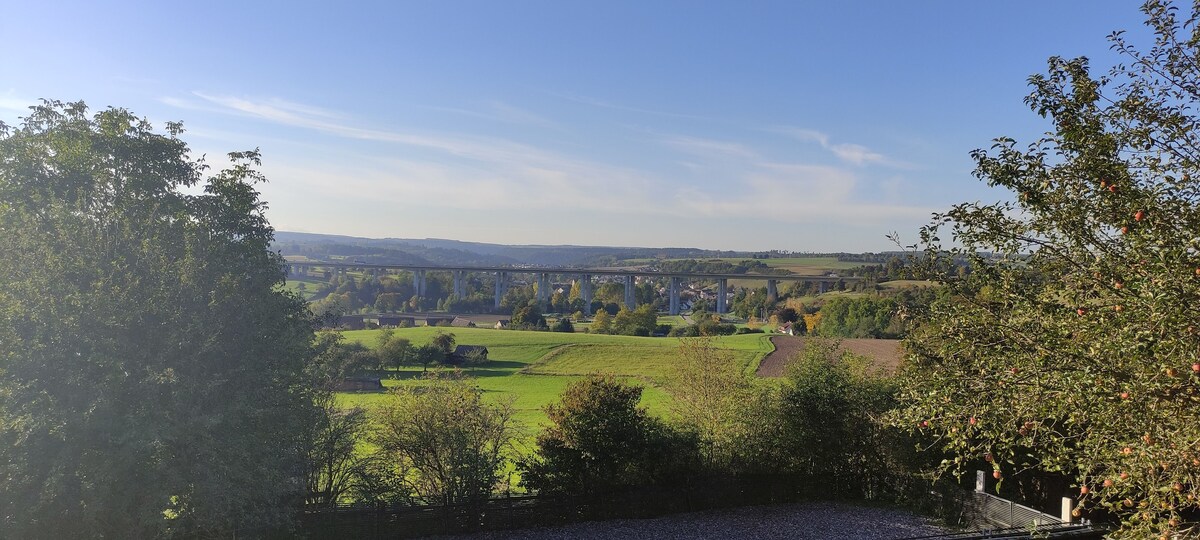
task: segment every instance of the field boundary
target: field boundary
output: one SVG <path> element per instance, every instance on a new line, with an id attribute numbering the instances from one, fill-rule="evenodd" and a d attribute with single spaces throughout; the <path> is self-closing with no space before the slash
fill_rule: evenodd
<path id="1" fill-rule="evenodd" d="M 775 352 L 776 347 L 771 335 L 765 335 L 762 340 L 766 342 L 767 346 L 766 350 L 754 352 L 756 353 L 747 364 L 743 372 L 748 375 L 757 375 L 761 363 L 770 355 Z"/>
<path id="2" fill-rule="evenodd" d="M 557 346 L 552 349 L 520 370 L 519 373 L 527 375 L 532 375 L 555 376 L 561 374 L 539 372 L 537 369 L 544 366 L 556 358 L 564 354 L 570 350 L 588 344 L 580 343 L 570 343 Z"/>

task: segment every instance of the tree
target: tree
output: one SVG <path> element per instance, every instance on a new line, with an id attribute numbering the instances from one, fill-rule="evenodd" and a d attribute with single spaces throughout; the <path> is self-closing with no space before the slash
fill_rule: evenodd
<path id="1" fill-rule="evenodd" d="M 284 291 L 284 260 L 270 249 L 273 233 L 254 185 L 261 181 L 258 151 L 231 153 L 229 167 L 210 175 L 204 162 L 191 159 L 178 123 L 168 123 L 165 135 L 124 109 L 109 109 L 90 115 L 84 103 L 46 102 L 33 108 L 20 127 L 0 126 L 0 331 L 0 537 L 143 538 L 171 535 L 223 536 L 285 524 L 292 514 L 289 501 L 303 496 L 304 428 L 313 406 L 304 369 L 313 353 L 313 320 L 303 299 Z"/>
<path id="2" fill-rule="evenodd" d="M 307 491 L 305 499 L 306 504 L 316 506 L 333 506 L 351 492 L 361 472 L 365 457 L 356 453 L 356 443 L 366 435 L 367 419 L 365 411 L 360 408 L 343 409 L 337 406 L 333 392 L 323 392 L 316 400 L 315 414 L 307 426 L 305 442 L 308 454 L 305 482 Z"/>
<path id="3" fill-rule="evenodd" d="M 384 407 L 374 442 L 396 461 L 412 469 L 411 488 L 420 500 L 430 504 L 458 504 L 484 501 L 490 496 L 511 451 L 512 440 L 516 429 L 511 402 L 495 404 L 484 403 L 480 389 L 460 375 L 428 374 L 420 387 L 408 386 L 394 390 L 396 400 Z"/>
<path id="4" fill-rule="evenodd" d="M 608 312 L 602 310 L 596 312 L 592 322 L 588 328 L 590 333 L 595 333 L 606 334 L 611 332 L 612 319 Z"/>
<path id="5" fill-rule="evenodd" d="M 1124 60 L 1106 77 L 1093 78 L 1086 59 L 1050 58 L 1048 74 L 1032 76 L 1028 106 L 1053 122 L 1053 131 L 1023 150 L 1010 138 L 997 139 L 991 150 L 974 152 L 977 177 L 1015 193 L 1014 202 L 957 205 L 923 230 L 925 275 L 947 276 L 947 294 L 925 311 L 909 314 L 922 322 L 908 340 L 910 364 L 906 372 L 903 412 L 896 422 L 938 438 L 953 471 L 987 461 L 1004 480 L 1026 468 L 1064 475 L 1076 487 L 1081 511 L 1099 507 L 1122 520 L 1116 538 L 1195 537 L 1198 505 L 1195 494 L 1200 467 L 1200 397 L 1196 351 L 1200 349 L 1200 240 L 1200 145 L 1196 142 L 1200 71 L 1194 29 L 1199 9 L 1195 5 L 1182 23 L 1174 5 L 1152 0 L 1142 7 L 1156 40 L 1147 52 L 1139 51 L 1118 32 L 1109 37 Z M 970 257 L 972 271 L 964 276 L 955 274 L 954 255 Z M 938 236 L 947 228 L 961 248 L 943 250 Z"/>
<path id="6" fill-rule="evenodd" d="M 839 342 L 810 338 L 800 356 L 788 366 L 787 379 L 781 391 L 777 430 L 783 452 L 778 458 L 787 467 L 808 477 L 826 495 L 875 498 L 893 484 L 894 475 L 902 476 L 905 472 L 895 468 L 906 461 L 894 459 L 893 453 L 901 448 L 900 437 L 886 428 L 882 418 L 895 407 L 895 382 L 888 378 L 872 376 L 867 372 L 868 359 L 838 350 Z"/>
<path id="7" fill-rule="evenodd" d="M 430 344 L 435 347 L 445 355 L 449 355 L 454 351 L 455 345 L 455 334 L 451 333 L 443 332 L 439 330 L 435 332 L 431 339 Z"/>
<path id="8" fill-rule="evenodd" d="M 653 483 L 671 472 L 667 464 L 686 452 L 663 423 L 648 415 L 646 409 L 638 406 L 643 387 L 629 385 L 609 375 L 592 375 L 568 385 L 558 405 L 548 405 L 545 410 L 552 424 L 537 436 L 538 455 L 517 464 L 524 485 L 542 493 L 593 494 L 621 486 Z"/>
<path id="9" fill-rule="evenodd" d="M 697 433 L 701 454 L 709 468 L 729 470 L 738 467 L 739 450 L 749 446 L 746 440 L 754 424 L 761 423 L 761 410 L 749 409 L 748 405 L 757 402 L 753 398 L 754 388 L 741 363 L 737 361 L 729 350 L 721 348 L 710 338 L 685 338 L 680 341 L 678 360 L 672 367 L 666 386 L 672 397 L 672 409 L 681 422 Z"/>
<path id="10" fill-rule="evenodd" d="M 441 348 L 433 344 L 426 344 L 414 348 L 412 352 L 412 357 L 415 362 L 421 364 L 423 368 L 423 373 L 427 371 L 430 364 L 445 362 L 447 353 Z"/>
<path id="11" fill-rule="evenodd" d="M 414 348 L 408 339 L 396 336 L 391 329 L 385 329 L 381 333 L 378 339 L 378 345 L 375 352 L 376 352 L 380 366 L 397 368 L 412 361 L 414 356 Z"/>
<path id="12" fill-rule="evenodd" d="M 520 329 L 545 329 L 547 325 L 545 318 L 536 302 L 532 302 L 517 308 L 513 312 L 510 322 L 513 327 Z"/>
<path id="13" fill-rule="evenodd" d="M 650 336 L 656 328 L 657 322 L 657 314 L 649 304 L 644 304 L 633 310 L 622 308 L 612 320 L 612 333 L 635 336 Z"/>
<path id="14" fill-rule="evenodd" d="M 564 316 L 559 319 L 552 328 L 552 331 L 557 332 L 570 333 L 574 332 L 574 326 L 570 318 Z"/>

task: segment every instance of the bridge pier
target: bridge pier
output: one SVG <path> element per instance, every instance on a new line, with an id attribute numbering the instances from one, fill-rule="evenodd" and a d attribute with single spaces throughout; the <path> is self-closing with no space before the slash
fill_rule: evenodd
<path id="1" fill-rule="evenodd" d="M 580 276 L 580 297 L 584 304 L 583 311 L 585 315 L 590 316 L 592 313 L 591 304 L 593 296 L 592 283 L 592 276 L 589 274 L 584 274 Z"/>
<path id="2" fill-rule="evenodd" d="M 537 294 L 536 298 L 540 309 L 545 309 L 551 297 L 550 290 L 550 282 L 548 273 L 537 273 Z"/>
<path id="3" fill-rule="evenodd" d="M 466 297 L 465 284 L 465 279 L 466 271 L 462 270 L 454 270 L 452 272 L 453 294 L 460 299 Z"/>
<path id="4" fill-rule="evenodd" d="M 778 293 L 777 288 L 778 280 L 767 279 L 767 302 L 772 304 L 778 301 Z"/>
<path id="5" fill-rule="evenodd" d="M 625 288 L 624 295 L 625 307 L 630 310 L 636 309 L 635 279 L 634 275 L 630 274 L 625 276 Z"/>
<path id="6" fill-rule="evenodd" d="M 507 290 L 509 277 L 508 272 L 501 271 L 497 271 L 495 277 L 495 283 L 494 290 L 495 294 L 494 305 L 494 309 L 500 309 L 503 298 Z"/>
<path id="7" fill-rule="evenodd" d="M 669 287 L 668 291 L 669 299 L 669 315 L 679 315 L 680 311 L 680 277 L 672 276 L 669 281 Z"/>
<path id="8" fill-rule="evenodd" d="M 721 278 L 717 280 L 718 288 L 716 306 L 716 312 L 719 314 L 723 314 L 727 312 L 727 304 L 728 282 L 728 278 Z"/>
<path id="9" fill-rule="evenodd" d="M 424 297 L 426 292 L 426 271 L 422 269 L 413 270 L 413 277 L 414 295 L 418 297 Z"/>
<path id="10" fill-rule="evenodd" d="M 818 285 L 819 294 L 823 294 L 827 292 L 828 290 L 828 282 L 824 281 L 820 281 Z"/>

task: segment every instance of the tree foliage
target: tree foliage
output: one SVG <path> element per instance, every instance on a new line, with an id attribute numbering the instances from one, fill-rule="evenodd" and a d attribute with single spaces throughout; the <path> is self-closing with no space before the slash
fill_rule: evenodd
<path id="1" fill-rule="evenodd" d="M 289 500 L 303 491 L 303 425 L 312 406 L 303 369 L 311 354 L 313 323 L 302 299 L 280 291 L 284 282 L 283 259 L 268 249 L 273 235 L 254 184 L 262 181 L 257 151 L 232 153 L 229 167 L 211 175 L 204 161 L 191 159 L 179 125 L 168 123 L 165 135 L 124 109 L 108 109 L 90 116 L 83 103 L 46 102 L 33 108 L 20 127 L 0 125 L 0 487 L 0 537 L 145 538 L 171 534 L 218 535 L 287 522 Z"/>
<path id="2" fill-rule="evenodd" d="M 306 475 L 306 504 L 314 506 L 333 506 L 351 493 L 362 473 L 365 457 L 356 452 L 356 443 L 366 436 L 367 418 L 366 411 L 360 408 L 343 409 L 338 407 L 332 392 L 326 392 L 317 397 L 314 418 L 307 424 L 306 445 L 308 452 Z"/>
<path id="3" fill-rule="evenodd" d="M 704 463 L 709 470 L 736 471 L 745 468 L 743 461 L 752 461 L 756 456 L 748 456 L 746 450 L 754 447 L 755 424 L 762 424 L 764 410 L 756 394 L 751 378 L 730 351 L 722 348 L 711 338 L 686 338 L 681 340 L 678 360 L 673 366 L 665 387 L 672 395 L 672 409 L 681 424 L 696 433 Z"/>
<path id="4" fill-rule="evenodd" d="M 872 375 L 867 370 L 869 359 L 838 350 L 837 341 L 810 338 L 800 356 L 788 366 L 787 379 L 780 393 L 778 415 L 780 447 L 785 451 L 777 458 L 789 468 L 810 478 L 813 483 L 824 487 L 826 495 L 876 498 L 904 483 L 901 476 L 912 468 L 907 456 L 899 454 L 901 435 L 887 426 L 884 416 L 895 407 L 895 381 L 888 377 Z"/>
<path id="5" fill-rule="evenodd" d="M 478 502 L 487 499 L 500 479 L 500 474 L 512 451 L 512 441 L 516 428 L 511 403 L 488 404 L 483 401 L 482 391 L 460 375 L 432 374 L 426 376 L 421 386 L 406 386 L 394 390 L 396 400 L 384 407 L 374 441 L 385 454 L 411 472 L 405 478 L 412 492 L 423 502 L 437 504 L 452 504 Z"/>
<path id="6" fill-rule="evenodd" d="M 551 423 L 537 438 L 538 456 L 518 463 L 524 486 L 543 493 L 592 494 L 622 486 L 650 484 L 669 472 L 665 464 L 679 455 L 679 449 L 666 426 L 638 405 L 643 387 L 629 385 L 609 375 L 592 375 L 567 386 L 559 404 L 547 406 L 546 411 Z"/>
<path id="7" fill-rule="evenodd" d="M 1200 35 L 1196 34 L 1197 6 L 1180 22 L 1175 6 L 1152 0 L 1142 7 L 1156 40 L 1147 51 L 1137 49 L 1118 32 L 1110 38 L 1125 60 L 1105 77 L 1092 77 L 1087 59 L 1050 58 L 1048 73 L 1032 77 L 1028 106 L 1053 122 L 1053 132 L 1021 150 L 1013 139 L 999 138 L 989 151 L 975 151 L 976 176 L 1017 195 L 1011 203 L 957 205 L 924 231 L 927 272 L 944 274 L 955 251 L 972 256 L 973 273 L 951 281 L 948 295 L 919 316 L 926 320 L 908 342 L 910 358 L 901 423 L 938 437 L 957 469 L 986 455 L 1002 478 L 1027 468 L 1060 473 L 1074 480 L 1082 511 L 1100 507 L 1122 519 L 1118 537 L 1139 538 L 1177 533 L 1194 538 L 1200 531 L 1184 523 L 1197 518 L 1196 490 L 1200 483 L 1200 302 L 1200 148 L 1195 105 L 1200 98 Z M 938 237 L 948 231 L 962 248 L 943 252 Z M 998 257 L 985 259 L 977 252 L 994 252 Z"/>

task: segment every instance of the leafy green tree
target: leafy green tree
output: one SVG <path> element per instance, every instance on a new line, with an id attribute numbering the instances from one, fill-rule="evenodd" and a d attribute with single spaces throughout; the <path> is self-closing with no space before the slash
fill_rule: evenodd
<path id="1" fill-rule="evenodd" d="M 754 397 L 755 389 L 743 366 L 728 349 L 723 349 L 711 338 L 681 339 L 678 360 L 673 366 L 666 383 L 666 388 L 672 397 L 672 408 L 680 422 L 696 433 L 705 465 L 712 470 L 732 471 L 742 469 L 740 459 L 744 457 L 743 449 L 750 448 L 749 434 L 754 433 L 754 425 L 762 423 L 762 409 L 749 407 L 759 402 Z"/>
<path id="2" fill-rule="evenodd" d="M 557 320 L 555 324 L 552 328 L 552 331 L 557 332 L 570 333 L 574 332 L 574 326 L 570 318 L 564 316 Z"/>
<path id="3" fill-rule="evenodd" d="M 316 400 L 317 405 L 313 417 L 306 427 L 305 444 L 308 454 L 305 482 L 307 491 L 305 501 L 306 505 L 331 507 L 350 494 L 359 478 L 366 457 L 356 452 L 356 444 L 367 435 L 367 416 L 362 408 L 343 409 L 337 406 L 333 392 L 323 392 Z"/>
<path id="4" fill-rule="evenodd" d="M 587 329 L 592 333 L 606 334 L 612 332 L 612 318 L 607 311 L 600 310 L 596 312 L 592 322 Z"/>
<path id="5" fill-rule="evenodd" d="M 612 332 L 618 334 L 636 336 L 650 336 L 657 327 L 657 314 L 650 304 L 644 304 L 633 310 L 622 308 L 612 320 Z"/>
<path id="6" fill-rule="evenodd" d="M 1053 122 L 1053 131 L 1021 150 L 1013 139 L 999 138 L 990 151 L 975 151 L 977 177 L 1015 193 L 1013 202 L 957 205 L 924 231 L 926 274 L 954 275 L 953 254 L 970 256 L 972 272 L 948 280 L 949 293 L 913 318 L 924 321 L 910 338 L 903 410 L 897 422 L 938 438 L 952 469 L 962 469 L 986 456 L 1002 480 L 1027 468 L 1061 474 L 1074 481 L 1082 513 L 1097 507 L 1121 519 L 1115 538 L 1195 537 L 1200 463 L 1200 366 L 1195 357 L 1200 347 L 1200 145 L 1196 144 L 1197 104 L 1200 99 L 1200 62 L 1194 30 L 1200 8 L 1193 6 L 1182 22 L 1174 5 L 1152 0 L 1142 7 L 1156 39 L 1147 51 L 1138 50 L 1118 32 L 1110 38 L 1123 59 L 1107 77 L 1093 77 L 1086 59 L 1050 58 L 1048 73 L 1031 77 L 1030 108 Z M 946 229 L 960 248 L 943 252 L 938 238 Z"/>
<path id="7" fill-rule="evenodd" d="M 428 371 L 429 365 L 445 362 L 447 353 L 441 348 L 432 344 L 426 344 L 414 348 L 412 352 L 412 357 L 414 362 L 423 366 L 423 373 Z"/>
<path id="8" fill-rule="evenodd" d="M 338 385 L 344 377 L 351 376 L 373 370 L 379 365 L 379 358 L 376 352 L 370 350 L 360 343 L 345 341 L 344 337 L 339 331 L 323 331 L 318 333 L 313 345 L 315 352 L 314 358 L 307 368 L 312 387 L 322 391 L 330 391 Z"/>
<path id="9" fill-rule="evenodd" d="M 455 334 L 437 330 L 430 340 L 430 344 L 438 349 L 445 355 L 449 355 L 454 351 L 456 340 Z"/>
<path id="10" fill-rule="evenodd" d="M 690 451 L 662 422 L 648 415 L 646 408 L 638 406 L 643 389 L 639 386 L 631 386 L 609 375 L 592 375 L 567 386 L 558 405 L 548 405 L 545 410 L 552 424 L 537 436 L 537 455 L 518 464 L 524 486 L 542 493 L 590 494 L 602 492 L 621 486 L 650 484 L 673 472 L 667 465 Z"/>
<path id="11" fill-rule="evenodd" d="M 867 370 L 869 359 L 840 351 L 837 341 L 810 338 L 800 356 L 789 365 L 786 381 L 781 390 L 777 423 L 782 454 L 776 459 L 793 471 L 807 476 L 826 495 L 875 498 L 895 485 L 897 469 L 896 451 L 912 445 L 885 426 L 884 416 L 896 406 L 896 383 L 890 378 L 870 375 Z"/>
<path id="12" fill-rule="evenodd" d="M 886 297 L 835 297 L 824 304 L 821 308 L 821 322 L 816 330 L 819 335 L 830 337 L 873 338 L 900 338 L 904 329 L 899 323 L 896 300 Z"/>
<path id="13" fill-rule="evenodd" d="M 289 502 L 303 497 L 304 429 L 313 406 L 304 365 L 311 359 L 314 322 L 303 299 L 284 291 L 284 260 L 270 249 L 273 233 L 254 185 L 262 181 L 257 151 L 231 153 L 229 168 L 210 174 L 205 163 L 191 159 L 178 124 L 168 122 L 166 135 L 124 109 L 109 109 L 90 115 L 84 103 L 42 102 L 16 127 L 0 124 L 0 486 L 0 538 L 152 538 L 175 534 L 213 537 L 287 524 L 293 511 Z"/>
<path id="14" fill-rule="evenodd" d="M 488 403 L 483 400 L 481 390 L 462 376 L 429 374 L 420 386 L 407 386 L 394 390 L 395 400 L 383 408 L 378 429 L 373 440 L 385 453 L 412 471 L 406 480 L 420 501 L 436 504 L 457 504 L 483 501 L 487 499 L 500 479 L 500 474 L 512 450 L 512 442 L 516 428 L 511 403 Z"/>
<path id="15" fill-rule="evenodd" d="M 545 329 L 547 326 L 546 320 L 536 302 L 532 302 L 517 308 L 513 312 L 510 322 L 513 327 L 520 329 Z"/>
<path id="16" fill-rule="evenodd" d="M 408 339 L 396 336 L 391 329 L 385 329 L 379 334 L 378 345 L 375 351 L 380 366 L 396 368 L 408 364 L 414 360 L 414 348 Z"/>

